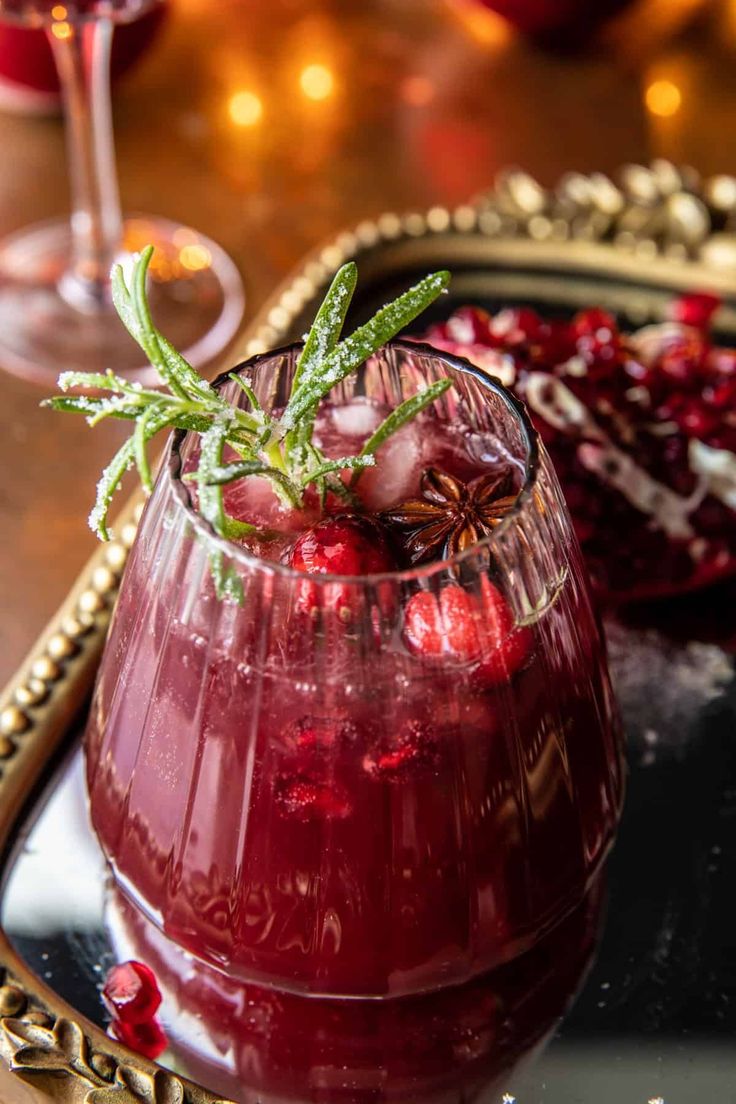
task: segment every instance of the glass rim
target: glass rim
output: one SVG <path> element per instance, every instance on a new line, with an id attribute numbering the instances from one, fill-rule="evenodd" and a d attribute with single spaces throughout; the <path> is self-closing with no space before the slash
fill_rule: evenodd
<path id="1" fill-rule="evenodd" d="M 519 424 L 526 449 L 524 480 L 512 508 L 491 533 L 468 548 L 450 557 L 387 572 L 358 575 L 310 574 L 286 564 L 260 557 L 242 545 L 217 533 L 211 524 L 193 506 L 188 488 L 181 478 L 182 459 L 181 447 L 190 430 L 175 429 L 168 446 L 162 473 L 169 481 L 176 499 L 195 529 L 202 533 L 208 543 L 251 571 L 256 570 L 275 577 L 297 580 L 307 578 L 318 587 L 336 584 L 370 586 L 388 582 L 401 583 L 428 578 L 451 570 L 473 559 L 494 546 L 505 533 L 512 529 L 532 501 L 540 470 L 540 449 L 539 436 L 531 421 L 526 406 L 495 376 L 461 356 L 438 349 L 426 342 L 393 338 L 386 346 L 441 360 L 455 372 L 471 376 L 498 395 Z M 298 341 L 253 356 L 220 373 L 210 384 L 216 389 L 231 381 L 232 374 L 259 367 L 267 360 L 290 354 L 304 345 Z"/>

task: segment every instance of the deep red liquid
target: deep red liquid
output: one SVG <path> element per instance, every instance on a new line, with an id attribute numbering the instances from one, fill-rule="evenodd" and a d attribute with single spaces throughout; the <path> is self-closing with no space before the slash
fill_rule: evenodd
<path id="1" fill-rule="evenodd" d="M 597 882 L 574 911 L 522 957 L 463 985 L 419 996 L 386 1001 L 331 1000 L 296 996 L 234 980 L 209 967 L 192 962 L 118 893 L 108 902 L 108 924 L 118 956 L 137 955 L 152 967 L 164 992 L 162 1014 L 178 1069 L 228 1099 L 247 1101 L 311 1100 L 329 1104 L 375 1104 L 380 1101 L 410 1101 L 414 1104 L 465 1104 L 480 1100 L 499 1104 L 513 1069 L 555 1026 L 579 988 L 593 953 L 600 920 L 602 888 Z"/>
<path id="2" fill-rule="evenodd" d="M 318 631 L 280 603 L 276 580 L 239 612 L 205 603 L 216 624 L 198 632 L 197 617 L 172 608 L 170 584 L 151 586 L 150 575 L 167 535 L 140 538 L 128 569 L 98 686 L 88 736 L 88 776 L 92 821 L 121 885 L 175 941 L 229 974 L 292 991 L 355 997 L 411 994 L 465 981 L 523 952 L 577 904 L 600 866 L 615 827 L 621 795 L 620 751 L 599 635 L 584 592 L 576 551 L 557 600 L 529 628 L 527 659 L 511 679 L 479 686 L 467 664 L 425 664 L 396 640 L 386 650 L 332 622 Z M 480 464 L 447 447 L 440 433 L 436 445 L 444 466 L 467 478 Z M 172 564 L 174 577 L 188 569 Z M 395 473 L 384 470 L 381 486 Z"/>
<path id="3" fill-rule="evenodd" d="M 163 0 L 63 0 L 63 4 L 57 0 L 0 0 L 0 19 L 29 26 L 38 26 L 67 21 L 71 22 L 107 18 L 115 22 L 128 22 L 138 18 Z"/>

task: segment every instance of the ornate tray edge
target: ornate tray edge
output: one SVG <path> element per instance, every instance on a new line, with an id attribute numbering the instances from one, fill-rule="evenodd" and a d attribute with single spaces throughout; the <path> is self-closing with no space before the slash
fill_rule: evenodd
<path id="1" fill-rule="evenodd" d="M 555 189 L 545 190 L 528 175 L 515 169 L 502 174 L 491 191 L 452 210 L 440 207 L 401 216 L 391 213 L 362 222 L 309 255 L 299 270 L 278 287 L 248 327 L 238 351 L 248 357 L 289 338 L 303 308 L 317 296 L 337 266 L 350 258 L 364 260 L 389 246 L 413 250 L 424 241 L 440 237 L 461 247 L 481 235 L 499 262 L 513 265 L 534 262 L 555 271 L 604 267 L 640 281 L 644 273 L 668 283 L 673 261 L 686 266 L 689 280 L 717 290 L 732 291 L 736 262 L 736 178 L 718 176 L 701 184 L 694 172 L 660 161 L 648 166 L 626 166 L 616 184 L 601 174 L 566 174 Z M 19 815 L 92 686 L 114 600 L 144 503 L 138 492 L 121 512 L 112 541 L 96 550 L 60 607 L 0 696 L 0 848 L 6 850 Z M 133 1054 L 71 1008 L 26 967 L 0 929 L 0 1055 L 7 1069 L 54 1101 L 95 1104 L 220 1104 L 216 1094 Z"/>

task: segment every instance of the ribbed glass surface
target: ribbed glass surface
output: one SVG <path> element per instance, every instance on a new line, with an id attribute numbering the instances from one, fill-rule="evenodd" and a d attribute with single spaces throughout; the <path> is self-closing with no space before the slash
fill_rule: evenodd
<path id="1" fill-rule="evenodd" d="M 503 455 L 527 474 L 517 511 L 486 541 L 455 561 L 392 575 L 334 581 L 311 577 L 317 612 L 305 619 L 296 600 L 306 577 L 222 544 L 244 584 L 243 606 L 216 600 L 208 566 L 213 540 L 190 504 L 179 473 L 193 442 L 176 439 L 145 512 L 121 591 L 97 685 L 87 738 L 87 773 L 93 823 L 120 886 L 174 941 L 230 974 L 298 992 L 342 996 L 379 996 L 415 993 L 466 980 L 521 952 L 577 905 L 600 865 L 614 832 L 623 789 L 620 749 L 605 659 L 576 544 L 554 473 L 527 422 L 502 389 L 462 363 L 400 341 L 386 349 L 332 398 L 345 402 L 355 391 L 394 404 L 443 374 L 456 380 L 438 416 L 467 424 L 491 455 Z M 504 593 L 524 642 L 524 663 L 480 682 L 475 663 L 412 654 L 406 645 L 405 612 L 411 595 L 459 585 L 482 604 L 488 579 Z M 289 351 L 260 358 L 243 369 L 265 406 L 282 404 L 296 356 Z M 336 586 L 353 612 L 349 623 L 330 615 Z M 376 770 L 379 761 L 394 748 L 397 770 Z M 234 403 L 245 399 L 232 382 L 224 388 Z"/>

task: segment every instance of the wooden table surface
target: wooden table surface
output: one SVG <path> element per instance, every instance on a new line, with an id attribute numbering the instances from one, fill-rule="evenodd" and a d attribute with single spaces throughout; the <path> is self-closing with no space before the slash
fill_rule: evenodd
<path id="1" fill-rule="evenodd" d="M 344 226 L 380 212 L 460 202 L 489 185 L 502 165 L 521 164 L 548 185 L 567 169 L 613 171 L 623 163 L 662 156 L 691 163 L 705 174 L 736 171 L 736 3 L 689 0 L 639 0 L 599 41 L 578 54 L 549 53 L 515 35 L 498 19 L 470 6 L 461 10 L 442 0 L 193 0 L 172 0 L 168 21 L 154 48 L 115 91 L 115 114 L 121 188 L 125 208 L 165 214 L 195 226 L 222 243 L 238 263 L 246 285 L 249 317 L 305 251 Z M 0 374 L 0 684 L 11 674 L 65 593 L 95 543 L 85 523 L 97 475 L 123 434 L 120 425 L 91 430 L 80 420 L 39 410 L 39 388 Z M 65 211 L 67 193 L 61 121 L 0 113 L 0 234 Z M 646 91 L 657 80 L 676 85 L 682 99 L 675 113 L 663 118 L 648 111 Z M 300 74 L 311 64 L 328 68 L 335 84 L 325 100 L 309 101 L 300 88 Z M 246 91 L 258 97 L 263 113 L 251 126 L 236 125 L 232 117 L 233 96 Z M 243 114 L 258 114 L 251 97 Z"/>

